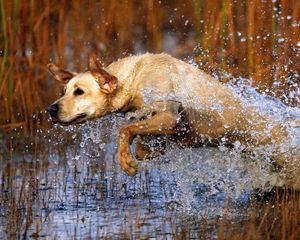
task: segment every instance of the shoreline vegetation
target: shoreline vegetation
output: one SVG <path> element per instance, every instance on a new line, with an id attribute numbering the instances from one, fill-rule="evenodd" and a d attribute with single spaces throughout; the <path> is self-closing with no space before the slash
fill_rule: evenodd
<path id="1" fill-rule="evenodd" d="M 253 80 L 254 85 L 263 92 L 277 97 L 287 104 L 299 107 L 299 97 L 295 92 L 299 87 L 300 58 L 299 54 L 300 16 L 300 2 L 296 0 L 279 1 L 253 1 L 216 0 L 206 1 L 200 0 L 178 1 L 157 1 L 153 0 L 138 2 L 133 0 L 121 1 L 114 0 L 110 1 L 38 1 L 0 0 L 0 17 L 1 21 L 0 42 L 0 130 L 8 131 L 22 126 L 24 131 L 30 131 L 36 121 L 47 126 L 47 116 L 44 111 L 47 105 L 55 99 L 61 87 L 51 79 L 46 69 L 47 62 L 55 62 L 62 66 L 70 68 L 75 71 L 86 70 L 88 53 L 92 51 L 98 53 L 107 64 L 116 59 L 128 55 L 147 51 L 152 52 L 167 52 L 176 57 L 191 59 L 209 73 L 217 73 L 221 81 L 228 81 L 227 73 L 235 77 L 242 76 Z"/>

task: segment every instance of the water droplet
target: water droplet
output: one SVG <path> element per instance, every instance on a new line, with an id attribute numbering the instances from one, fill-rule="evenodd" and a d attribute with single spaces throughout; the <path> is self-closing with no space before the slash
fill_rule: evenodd
<path id="1" fill-rule="evenodd" d="M 246 38 L 244 37 L 243 37 L 239 40 L 242 42 L 246 42 Z"/>

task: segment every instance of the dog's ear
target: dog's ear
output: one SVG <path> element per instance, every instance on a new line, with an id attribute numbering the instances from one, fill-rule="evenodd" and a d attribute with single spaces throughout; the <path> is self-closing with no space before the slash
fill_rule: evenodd
<path id="1" fill-rule="evenodd" d="M 96 71 L 91 72 L 91 73 L 94 77 L 98 83 L 101 89 L 101 91 L 107 94 L 111 94 L 112 93 L 116 90 L 118 82 L 117 78 L 109 73 L 103 69 L 99 70 L 99 69 Z"/>
<path id="2" fill-rule="evenodd" d="M 117 82 L 118 82 L 117 78 L 109 73 L 103 68 L 103 64 L 99 58 L 94 54 L 93 53 L 89 55 L 89 61 L 88 68 L 92 75 L 94 76 L 100 87 L 102 92 L 109 94 L 113 93 L 117 87 Z"/>
<path id="3" fill-rule="evenodd" d="M 89 56 L 88 68 L 91 72 L 96 71 L 99 69 L 102 69 L 104 66 L 103 62 L 100 59 L 95 53 L 90 53 Z"/>
<path id="4" fill-rule="evenodd" d="M 75 75 L 75 74 L 66 70 L 60 68 L 54 64 L 53 63 L 49 63 L 47 66 L 48 70 L 52 73 L 55 79 L 64 83 L 65 84 L 67 84 Z"/>

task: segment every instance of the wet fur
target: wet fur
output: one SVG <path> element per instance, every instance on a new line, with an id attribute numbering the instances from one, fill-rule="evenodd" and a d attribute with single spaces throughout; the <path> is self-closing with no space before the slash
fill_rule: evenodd
<path id="1" fill-rule="evenodd" d="M 130 113 L 126 116 L 136 119 L 135 122 L 121 129 L 118 138 L 118 159 L 123 170 L 130 175 L 136 174 L 137 168 L 137 163 L 132 157 L 130 151 L 130 145 L 134 136 L 167 135 L 174 139 L 186 142 L 186 145 L 192 145 L 210 140 L 218 141 L 223 138 L 227 138 L 227 143 L 231 144 L 238 141 L 248 150 L 258 146 L 271 144 L 275 145 L 272 157 L 278 166 L 283 166 L 286 160 L 277 150 L 276 146 L 287 141 L 287 133 L 285 127 L 253 109 L 242 105 L 240 99 L 227 87 L 202 71 L 195 67 L 165 54 L 143 54 L 143 55 L 127 57 L 114 62 L 105 68 L 105 72 L 117 79 L 116 89 L 110 89 L 110 80 L 99 82 L 95 77 L 95 71 L 102 68 L 96 59 L 91 59 L 90 64 L 93 69 L 84 73 L 74 75 L 66 85 L 66 94 L 55 102 L 60 105 L 61 112 L 58 117 L 60 122 L 67 124 L 79 114 L 84 113 L 86 117 L 77 122 L 100 117 L 115 112 Z M 139 142 L 136 155 L 140 158 L 145 158 L 152 154 Z M 72 93 L 78 86 L 87 92 L 81 100 Z M 272 126 L 266 135 L 266 129 L 271 125 Z M 293 179 L 290 185 L 294 185 Z"/>

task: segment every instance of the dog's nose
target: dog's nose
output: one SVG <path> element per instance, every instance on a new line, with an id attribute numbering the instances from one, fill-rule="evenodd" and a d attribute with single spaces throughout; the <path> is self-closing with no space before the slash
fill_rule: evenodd
<path id="1" fill-rule="evenodd" d="M 59 109 L 59 105 L 57 104 L 54 104 L 50 105 L 47 109 L 47 110 L 51 117 L 55 117 L 56 119 Z"/>

